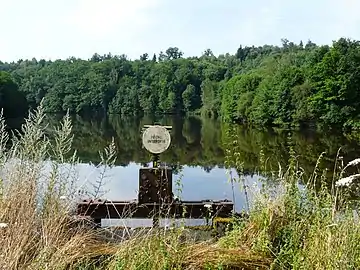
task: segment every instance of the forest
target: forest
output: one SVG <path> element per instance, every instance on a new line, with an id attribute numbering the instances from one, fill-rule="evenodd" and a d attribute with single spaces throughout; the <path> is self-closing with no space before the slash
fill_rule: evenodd
<path id="1" fill-rule="evenodd" d="M 185 57 L 180 48 L 172 47 L 152 56 L 145 53 L 132 61 L 125 55 L 103 55 L 95 54 L 88 60 L 71 57 L 65 60 L 48 61 L 43 59 L 21 60 L 9 63 L 0 62 L 0 107 L 4 108 L 5 115 L 11 116 L 26 112 L 30 108 L 37 107 L 42 100 L 47 113 L 62 113 L 67 111 L 77 115 L 102 114 L 142 115 L 151 114 L 198 114 L 211 117 L 219 117 L 226 122 L 246 123 L 256 126 L 279 126 L 283 127 L 318 126 L 334 127 L 347 130 L 360 128 L 360 41 L 341 38 L 330 45 L 318 45 L 310 41 L 298 44 L 282 38 L 282 46 L 265 45 L 261 46 L 240 46 L 235 52 L 217 56 L 209 49 L 205 50 L 201 56 Z"/>

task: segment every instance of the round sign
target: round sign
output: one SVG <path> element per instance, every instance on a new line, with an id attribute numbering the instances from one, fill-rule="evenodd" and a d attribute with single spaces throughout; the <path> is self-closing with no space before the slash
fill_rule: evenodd
<path id="1" fill-rule="evenodd" d="M 152 126 L 148 128 L 143 132 L 143 139 L 142 137 L 144 147 L 150 152 L 154 154 L 159 154 L 167 150 L 170 145 L 171 139 L 170 133 L 169 132 L 165 127 L 159 126 Z"/>

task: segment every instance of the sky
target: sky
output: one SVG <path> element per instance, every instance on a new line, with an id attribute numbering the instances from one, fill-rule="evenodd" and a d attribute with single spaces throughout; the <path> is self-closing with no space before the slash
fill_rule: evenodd
<path id="1" fill-rule="evenodd" d="M 71 57 L 89 59 L 94 53 L 119 55 L 124 54 L 131 59 L 139 58 L 140 54 L 147 53 L 151 56 L 172 47 L 178 47 L 186 56 L 200 56 L 204 50 L 210 48 L 214 54 L 235 53 L 239 45 L 262 45 L 267 44 L 280 45 L 283 37 L 298 44 L 302 39 L 304 43 L 309 39 L 318 44 L 330 44 L 341 37 L 360 40 L 360 17 L 357 13 L 360 9 L 360 0 L 296 0 L 185 0 L 179 1 L 167 0 L 37 0 L 0 0 L 0 61 L 7 62 L 23 59 L 65 59 Z"/>

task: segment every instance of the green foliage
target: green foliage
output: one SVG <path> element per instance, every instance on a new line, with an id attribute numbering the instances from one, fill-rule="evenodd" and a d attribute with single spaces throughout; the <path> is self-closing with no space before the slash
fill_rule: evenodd
<path id="1" fill-rule="evenodd" d="M 191 112 L 192 111 L 196 108 L 199 108 L 199 96 L 196 92 L 196 89 L 194 85 L 191 84 L 187 86 L 186 90 L 182 93 L 182 97 L 185 111 Z"/>
<path id="2" fill-rule="evenodd" d="M 255 92 L 261 81 L 261 77 L 255 74 L 247 74 L 243 75 L 238 75 L 230 79 L 226 84 L 223 90 L 222 95 L 222 114 L 224 119 L 231 120 L 244 120 L 249 119 L 250 113 L 250 108 L 252 104 Z"/>
<path id="3" fill-rule="evenodd" d="M 7 112 L 24 106 L 21 102 L 20 94 L 25 94 L 29 107 L 37 106 L 43 98 L 46 112 L 67 112 L 83 114 L 94 112 L 105 114 L 177 114 L 198 112 L 210 116 L 220 116 L 225 121 L 249 122 L 256 125 L 264 125 L 295 126 L 316 123 L 321 126 L 328 125 L 347 129 L 358 128 L 360 116 L 360 95 L 358 90 L 360 83 L 360 42 L 348 39 L 341 38 L 329 46 L 318 46 L 310 41 L 305 46 L 302 42 L 298 45 L 284 39 L 281 47 L 267 45 L 256 47 L 239 47 L 236 53 L 216 56 L 208 49 L 199 57 L 184 58 L 179 48 L 171 47 L 150 59 L 147 54 L 141 55 L 139 59 L 130 60 L 124 55 L 118 56 L 94 54 L 90 60 L 77 59 L 73 57 L 65 60 L 48 61 L 35 59 L 8 63 L 0 63 L 0 70 L 4 70 L 0 76 L 0 89 L 3 96 L 0 106 L 7 106 Z M 3 101 L 6 95 L 8 102 Z"/>
<path id="4" fill-rule="evenodd" d="M 360 237 L 360 227 L 357 218 L 353 213 L 358 211 L 358 207 L 350 202 L 347 196 L 349 188 L 329 187 L 326 181 L 326 170 L 321 170 L 319 166 L 325 159 L 321 154 L 311 176 L 307 176 L 301 168 L 292 145 L 289 151 L 289 161 L 285 171 L 280 168 L 276 175 L 279 182 L 275 189 L 268 188 L 257 194 L 249 214 L 249 219 L 238 223 L 219 242 L 220 246 L 227 248 L 246 248 L 265 257 L 272 257 L 271 269 L 356 269 L 360 267 L 359 260 L 360 250 L 358 244 Z M 337 158 L 334 170 L 334 181 L 338 180 L 344 176 L 346 169 L 359 164 L 359 159 L 355 159 L 345 166 Z M 236 145 L 229 145 L 228 160 L 234 160 L 242 154 L 236 149 Z M 266 178 L 266 182 L 272 178 L 271 172 Z M 229 138 L 235 140 L 234 135 Z M 302 187 L 301 183 L 308 183 Z"/>
<path id="5" fill-rule="evenodd" d="M 18 87 L 11 77 L 12 76 L 8 73 L 0 70 L 0 109 L 4 109 L 4 114 L 6 117 L 23 116 L 27 109 L 27 103 L 24 94 L 18 90 Z"/>
<path id="6" fill-rule="evenodd" d="M 359 269 L 360 265 L 360 227 L 357 218 L 353 214 L 354 206 L 346 199 L 347 191 L 334 185 L 330 190 L 325 181 L 325 174 L 319 165 L 323 160 L 323 154 L 318 160 L 312 175 L 307 176 L 298 164 L 296 152 L 296 144 L 292 143 L 288 151 L 288 166 L 284 172 L 281 167 L 277 174 L 279 184 L 276 189 L 254 194 L 256 199 L 251 208 L 248 219 L 237 220 L 231 219 L 231 228 L 224 237 L 212 242 L 198 242 L 186 227 L 177 228 L 141 230 L 119 243 L 106 243 L 100 234 L 93 232 L 73 219 L 72 207 L 63 201 L 63 197 L 75 200 L 77 191 L 70 187 L 75 175 L 58 172 L 61 164 L 77 165 L 78 161 L 72 147 L 77 138 L 71 136 L 79 127 L 73 126 L 69 114 L 65 115 L 59 125 L 49 131 L 47 123 L 48 119 L 40 105 L 37 111 L 30 114 L 17 137 L 12 138 L 6 133 L 5 120 L 0 116 L 0 161 L 4 182 L 0 181 L 0 220 L 2 224 L 0 243 L 2 248 L 0 252 L 1 265 L 6 269 L 191 269 L 269 269 L 271 263 L 273 269 Z M 239 171 L 244 171 L 242 136 L 245 131 L 226 124 L 224 142 L 227 147 L 227 166 L 234 167 Z M 341 157 L 335 161 L 334 181 L 348 174 L 355 176 L 348 170 L 359 165 L 360 159 L 355 159 L 344 166 Z M 115 159 L 115 144 L 113 140 L 105 149 L 104 154 L 100 154 L 102 167 L 113 166 Z M 204 144 L 209 143 L 220 129 L 209 122 L 201 127 L 210 131 L 201 140 Z M 44 174 L 46 162 L 52 159 L 49 174 Z M 120 130 L 127 125 L 126 121 L 119 121 Z M 272 174 L 264 175 L 266 181 L 272 180 Z M 217 219 L 214 225 L 221 223 L 227 220 Z M 249 143 L 255 142 L 255 146 L 262 144 L 250 139 Z M 299 181 L 306 184 L 305 188 L 299 185 Z M 188 127 L 187 134 L 193 129 Z M 5 146 L 10 142 L 10 148 Z"/>

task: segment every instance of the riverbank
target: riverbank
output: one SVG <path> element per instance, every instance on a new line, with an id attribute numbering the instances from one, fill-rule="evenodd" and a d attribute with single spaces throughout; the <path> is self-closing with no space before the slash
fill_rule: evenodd
<path id="1" fill-rule="evenodd" d="M 71 170 L 59 173 L 58 168 L 59 164 L 67 163 L 76 165 L 78 161 L 72 150 L 72 128 L 70 119 L 66 116 L 51 135 L 42 124 L 44 115 L 41 108 L 30 116 L 17 140 L 9 141 L 3 119 L 0 123 L 0 158 L 1 162 L 0 201 L 0 268 L 8 270 L 17 269 L 74 269 L 78 270 L 93 269 L 165 269 L 343 269 L 360 269 L 360 248 L 358 244 L 360 237 L 360 226 L 354 213 L 357 208 L 355 202 L 348 200 L 357 194 L 356 186 L 349 183 L 357 177 L 347 174 L 348 168 L 358 168 L 358 159 L 344 165 L 340 156 L 337 160 L 333 168 L 321 169 L 322 156 L 318 159 L 318 163 L 310 177 L 304 175 L 295 153 L 290 149 L 288 167 L 279 167 L 279 171 L 270 173 L 266 176 L 277 183 L 276 187 L 268 187 L 265 180 L 261 193 L 248 186 L 248 191 L 253 193 L 255 199 L 247 219 L 235 219 L 224 235 L 206 240 L 194 237 L 185 226 L 160 231 L 153 229 L 141 231 L 122 241 L 106 241 L 99 235 L 101 231 L 91 229 L 72 219 L 73 211 L 69 203 L 77 198 L 78 190 L 71 189 L 71 183 L 76 177 Z M 230 136 L 226 165 L 237 169 L 241 181 L 242 164 L 236 148 L 237 140 Z M 113 167 L 116 152 L 113 142 L 103 152 L 100 166 Z M 54 162 L 50 175 L 47 179 L 42 179 L 42 165 L 51 156 Z M 329 170 L 333 171 L 333 178 L 330 187 L 326 178 Z M 20 161 L 9 167 L 2 166 L 8 161 L 15 159 Z M 342 187 L 336 183 L 350 186 Z M 306 184 L 300 186 L 299 182 Z"/>

